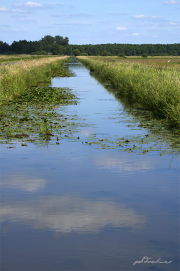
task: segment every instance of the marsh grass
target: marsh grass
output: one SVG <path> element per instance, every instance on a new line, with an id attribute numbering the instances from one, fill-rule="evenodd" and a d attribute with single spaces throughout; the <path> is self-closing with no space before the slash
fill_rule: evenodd
<path id="1" fill-rule="evenodd" d="M 4 55 L 0 55 L 0 64 L 2 64 L 3 62 L 3 64 L 11 62 L 19 61 L 24 60 L 34 60 L 51 57 L 53 56 L 47 55 L 43 56 L 39 56 L 35 55 L 36 56 L 28 55 L 8 55 L 10 56 Z M 54 57 L 56 57 L 55 55 Z"/>
<path id="2" fill-rule="evenodd" d="M 22 61 L 14 65 L 6 65 L 0 67 L 0 104 L 8 100 L 12 100 L 13 98 L 18 96 L 32 87 L 36 86 L 40 83 L 46 82 L 47 83 L 51 81 L 51 77 L 60 76 L 71 76 L 68 70 L 63 67 L 64 62 L 68 61 L 68 57 L 50 57 L 36 60 Z"/>
<path id="3" fill-rule="evenodd" d="M 155 115 L 161 118 L 167 119 L 171 127 L 180 127 L 180 79 L 178 70 L 165 67 L 154 66 L 146 65 L 141 63 L 112 61 L 107 61 L 107 58 L 95 57 L 79 57 L 77 58 L 87 66 L 104 81 L 113 85 L 118 91 L 119 95 L 128 99 L 134 105 L 150 111 Z"/>

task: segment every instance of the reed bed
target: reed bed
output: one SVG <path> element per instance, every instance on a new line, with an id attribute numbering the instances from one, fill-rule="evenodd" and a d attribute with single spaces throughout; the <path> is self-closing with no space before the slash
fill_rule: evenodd
<path id="1" fill-rule="evenodd" d="M 7 100 L 17 96 L 21 94 L 28 89 L 34 86 L 37 86 L 38 83 L 50 82 L 51 78 L 57 74 L 62 76 L 66 76 L 67 72 L 62 68 L 63 63 L 67 61 L 68 57 L 52 57 L 35 60 L 22 61 L 13 65 L 5 65 L 0 67 L 0 104 Z"/>
<path id="2" fill-rule="evenodd" d="M 111 61 L 105 61 L 100 57 L 78 57 L 78 60 L 85 64 L 87 66 L 104 81 L 110 83 L 118 90 L 119 94 L 125 97 L 137 106 L 150 111 L 155 115 L 161 118 L 166 118 L 171 126 L 172 127 L 180 127 L 180 80 L 179 71 L 174 69 L 152 66 L 136 63 L 115 62 Z"/>

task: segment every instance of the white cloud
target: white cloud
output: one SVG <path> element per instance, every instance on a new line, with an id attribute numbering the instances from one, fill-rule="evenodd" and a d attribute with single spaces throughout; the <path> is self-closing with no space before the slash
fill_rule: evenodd
<path id="1" fill-rule="evenodd" d="M 6 12 L 10 10 L 8 9 L 3 7 L 1 8 L 0 9 L 1 12 Z"/>
<path id="2" fill-rule="evenodd" d="M 19 32 L 20 30 L 19 29 L 15 29 L 3 28 L 2 31 L 9 32 Z"/>
<path id="3" fill-rule="evenodd" d="M 17 29 L 11 29 L 11 31 L 14 31 L 17 32 L 21 30 Z"/>
<path id="4" fill-rule="evenodd" d="M 144 15 L 136 15 L 135 18 L 144 18 L 146 16 Z"/>
<path id="5" fill-rule="evenodd" d="M 28 2 L 24 4 L 22 3 L 15 3 L 14 6 L 21 6 L 29 8 L 34 8 L 41 7 L 41 4 L 39 3 L 32 2 Z"/>
<path id="6" fill-rule="evenodd" d="M 90 17 L 90 15 L 89 14 L 81 13 L 75 13 L 73 14 L 51 14 L 52 17 L 69 18 L 79 17 L 78 18 L 80 17 L 83 18 Z"/>
<path id="7" fill-rule="evenodd" d="M 176 1 L 172 1 L 174 0 L 168 2 L 168 1 L 163 2 L 163 4 L 170 5 L 176 4 L 180 4 L 179 0 L 178 2 Z"/>
<path id="8" fill-rule="evenodd" d="M 133 33 L 132 36 L 139 36 L 141 34 L 137 33 Z"/>
<path id="9" fill-rule="evenodd" d="M 10 11 L 14 12 L 21 13 L 26 13 L 28 11 L 21 9 L 13 9 Z"/>
<path id="10" fill-rule="evenodd" d="M 173 25 L 179 25 L 179 23 L 171 22 L 168 24 Z"/>
<path id="11" fill-rule="evenodd" d="M 151 20 L 160 19 L 158 17 L 154 16 L 149 16 L 141 15 L 137 15 L 133 17 L 136 19 L 146 19 Z"/>
<path id="12" fill-rule="evenodd" d="M 127 28 L 125 27 L 120 26 L 116 28 L 116 30 L 121 31 L 127 30 Z"/>
<path id="13" fill-rule="evenodd" d="M 19 22 L 38 22 L 36 20 L 24 18 L 20 18 L 16 21 Z"/>

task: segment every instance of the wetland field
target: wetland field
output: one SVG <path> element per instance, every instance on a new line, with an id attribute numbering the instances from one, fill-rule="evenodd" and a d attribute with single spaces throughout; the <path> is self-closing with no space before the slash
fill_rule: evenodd
<path id="1" fill-rule="evenodd" d="M 115 57 L 89 57 L 67 58 L 50 57 L 41 59 L 23 60 L 16 64 L 0 66 L 0 138 L 1 208 L 0 212 L 1 228 L 1 271 L 38 271 L 76 270 L 81 271 L 130 271 L 161 270 L 176 271 L 180 269 L 179 218 L 179 183 L 180 179 L 179 164 L 180 151 L 179 110 L 179 67 L 177 63 L 166 68 L 167 62 L 163 64 L 141 63 L 150 59 L 122 59 Z M 157 79 L 157 76 L 165 81 Z"/>

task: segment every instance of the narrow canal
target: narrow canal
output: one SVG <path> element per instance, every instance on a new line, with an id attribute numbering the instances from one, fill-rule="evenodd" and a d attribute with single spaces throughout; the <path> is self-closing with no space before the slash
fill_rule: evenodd
<path id="1" fill-rule="evenodd" d="M 100 84 L 81 63 L 68 64 L 69 68 L 77 76 L 66 78 L 53 78 L 52 87 L 69 87 L 79 99 L 76 105 L 71 105 L 59 107 L 59 111 L 79 123 L 75 132 L 65 132 L 59 136 L 58 144 L 54 141 L 42 146 L 29 143 L 24 148 L 19 142 L 15 143 L 15 148 L 8 148 L 4 145 L 0 146 L 1 152 L 1 271 L 12 271 L 17 270 L 30 271 L 80 270 L 84 271 L 139 270 L 161 270 L 178 271 L 180 262 L 179 251 L 179 158 L 178 152 L 173 152 L 169 146 L 169 139 L 163 134 L 159 137 L 160 132 L 156 136 L 152 131 L 142 125 L 145 120 L 136 117 L 128 112 L 122 102 L 114 97 L 113 93 Z"/>

